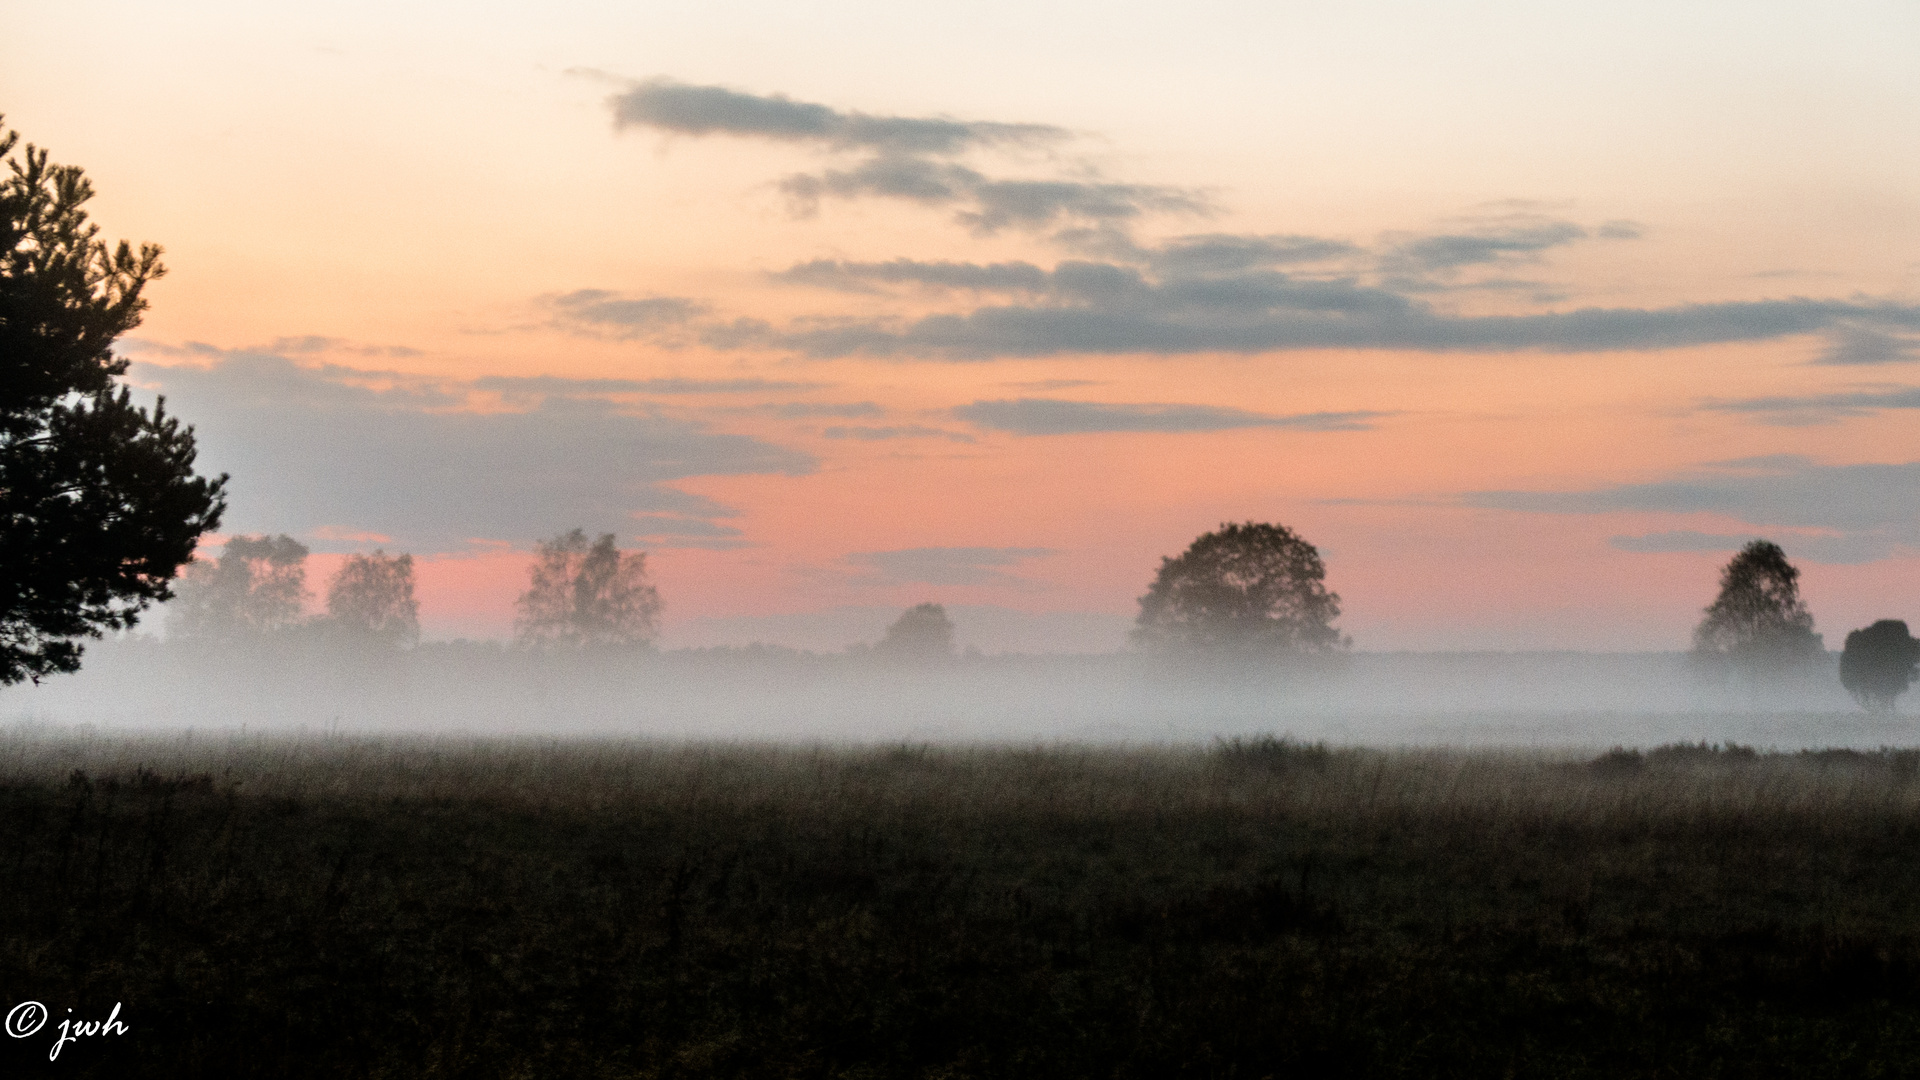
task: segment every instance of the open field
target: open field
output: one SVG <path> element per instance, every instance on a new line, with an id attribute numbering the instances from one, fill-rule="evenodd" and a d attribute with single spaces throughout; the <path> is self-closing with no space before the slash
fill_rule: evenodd
<path id="1" fill-rule="evenodd" d="M 1920 1069 L 1920 752 L 1765 753 L 1687 748 L 1637 754 L 1336 750 L 1261 739 L 1187 748 L 920 746 L 824 748 L 619 742 L 94 735 L 17 727 L 0 737 L 0 987 L 8 998 L 99 1019 L 118 1001 L 131 1032 L 68 1043 L 51 1069 L 64 1075 L 835 1077 L 1909 1075 Z M 10 1066 L 45 1060 L 52 1030 L 7 1044 Z"/>

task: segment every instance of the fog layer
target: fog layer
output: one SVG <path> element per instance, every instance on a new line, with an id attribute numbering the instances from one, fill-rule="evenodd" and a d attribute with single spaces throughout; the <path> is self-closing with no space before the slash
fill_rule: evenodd
<path id="1" fill-rule="evenodd" d="M 1712 676 L 1685 654 L 1483 653 L 1354 653 L 1311 666 L 1249 668 L 1218 664 L 1178 664 L 1133 654 L 959 657 L 903 663 L 872 654 L 819 655 L 769 648 L 584 653 L 538 652 L 489 643 L 454 642 L 391 650 L 329 648 L 309 642 L 245 642 L 221 648 L 192 647 L 137 637 L 94 644 L 81 674 L 0 690 L 0 720 L 62 726 L 286 731 L 795 741 L 1186 742 L 1256 732 L 1359 745 L 1523 745 L 1585 747 L 1729 740 L 1766 747 L 1875 746 L 1911 741 L 1913 728 L 1904 718 L 1861 712 L 1842 689 L 1832 664 L 1765 681 Z"/>

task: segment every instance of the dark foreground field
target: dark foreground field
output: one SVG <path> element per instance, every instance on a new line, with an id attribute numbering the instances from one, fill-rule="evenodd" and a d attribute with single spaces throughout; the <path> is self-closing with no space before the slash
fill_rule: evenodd
<path id="1" fill-rule="evenodd" d="M 32 1064 L 62 1075 L 612 1077 L 1902 1076 L 1920 1073 L 1920 761 L 1914 753 L 1778 755 L 1681 750 L 1574 761 L 1522 755 L 1324 751 L 1263 741 L 1188 751 L 914 748 L 827 750 L 591 744 L 156 739 L 144 742 L 20 731 L 0 738 L 0 988 L 6 1003 L 45 1002 L 53 1022 L 26 1039 L 3 1039 L 8 1074 Z M 101 1020 L 117 1002 L 128 1033 L 86 1036 L 47 1062 L 61 1019 Z"/>

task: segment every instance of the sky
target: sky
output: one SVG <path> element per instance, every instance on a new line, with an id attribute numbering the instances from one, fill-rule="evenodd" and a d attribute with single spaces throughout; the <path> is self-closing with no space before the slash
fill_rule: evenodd
<path id="1" fill-rule="evenodd" d="M 975 3 L 509 3 L 0 3 L 0 110 L 24 138 L 89 171 L 104 233 L 166 247 L 146 322 L 121 344 L 135 385 L 196 426 L 205 469 L 232 474 L 226 533 L 288 533 L 311 546 L 316 587 L 347 552 L 414 553 L 427 637 L 506 637 L 535 542 L 578 526 L 644 552 L 665 604 L 664 646 L 770 642 L 823 650 L 873 638 L 908 604 L 946 603 L 965 642 L 990 652 L 1118 649 L 1159 562 L 1225 521 L 1279 521 L 1319 547 L 1356 649 L 1683 649 L 1731 551 L 1759 536 L 1786 548 L 1829 646 L 1876 618 L 1920 619 L 1920 6 L 1904 3 Z"/>

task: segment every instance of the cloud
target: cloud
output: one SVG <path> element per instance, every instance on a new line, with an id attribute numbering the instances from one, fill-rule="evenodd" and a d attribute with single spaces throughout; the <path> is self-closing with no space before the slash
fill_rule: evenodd
<path id="1" fill-rule="evenodd" d="M 1142 252 L 1157 273 L 1173 275 L 1197 275 L 1226 273 L 1347 258 L 1361 254 L 1363 250 L 1348 242 L 1319 237 L 1296 235 L 1254 235 L 1205 234 L 1177 237 L 1156 248 Z"/>
<path id="2" fill-rule="evenodd" d="M 474 389 L 524 395 L 599 396 L 618 394 L 664 395 L 749 394 L 815 389 L 832 385 L 826 383 L 755 378 L 710 379 L 658 378 L 637 380 L 619 379 L 575 379 L 552 376 L 484 376 L 469 383 Z"/>
<path id="3" fill-rule="evenodd" d="M 937 313 L 902 323 L 891 319 L 797 322 L 784 329 L 750 318 L 703 331 L 702 339 L 714 348 L 778 348 L 818 359 L 854 356 L 965 361 L 1072 354 L 1258 353 L 1310 349 L 1597 352 L 1662 349 L 1769 340 L 1824 331 L 1844 320 L 1920 328 L 1920 307 L 1800 298 L 1684 305 L 1662 308 L 1589 308 L 1529 315 L 1464 316 L 1447 314 L 1391 290 L 1346 279 L 1307 279 L 1266 271 L 1213 279 L 1149 280 L 1129 266 L 1063 262 L 1049 278 L 1053 294 L 1046 302 L 984 305 L 962 313 Z"/>
<path id="4" fill-rule="evenodd" d="M 1055 125 L 966 121 L 943 117 L 903 117 L 839 111 L 821 104 L 796 101 L 782 94 L 756 95 L 718 86 L 695 86 L 657 77 L 634 85 L 609 99 L 617 128 L 644 127 L 672 134 L 696 136 L 721 135 L 819 144 L 836 149 L 858 149 L 897 154 L 952 155 L 978 147 L 1047 145 L 1071 139 L 1072 133 Z"/>
<path id="5" fill-rule="evenodd" d="M 1571 222 L 1527 216 L 1500 220 L 1463 232 L 1435 234 L 1406 239 L 1394 246 L 1386 258 L 1394 268 L 1421 273 L 1452 270 L 1471 265 L 1501 262 L 1536 257 L 1543 251 L 1589 237 L 1587 230 Z"/>
<path id="6" fill-rule="evenodd" d="M 848 168 L 790 175 L 778 184 L 796 215 L 812 215 L 826 196 L 847 199 L 874 196 L 902 199 L 930 205 L 963 204 L 954 219 L 978 235 L 990 235 L 1009 227 L 1036 229 L 1071 220 L 1118 226 L 1150 213 L 1204 214 L 1212 206 L 1199 192 L 1168 187 L 1083 180 L 996 180 L 963 165 L 904 155 L 882 155 Z"/>
<path id="7" fill-rule="evenodd" d="M 1036 296 L 1087 297 L 1087 285 L 1095 281 L 1145 286 L 1149 279 L 1128 263 L 1068 260 L 1049 270 L 1024 260 L 987 264 L 948 261 L 922 261 L 903 258 L 880 262 L 817 259 L 769 275 L 778 282 L 870 294 L 887 285 L 912 285 L 934 290 L 986 292 Z M 1151 273 L 1169 283 L 1187 282 L 1190 293 L 1219 292 L 1223 278 L 1230 289 L 1233 282 L 1320 281 L 1250 273 L 1286 264 L 1319 262 L 1361 254 L 1362 250 L 1344 242 L 1304 236 L 1241 236 L 1212 234 L 1176 238 L 1156 247 L 1127 249 L 1131 262 L 1145 264 Z"/>
<path id="8" fill-rule="evenodd" d="M 1869 415 L 1883 410 L 1920 408 L 1920 388 L 1897 386 L 1836 393 L 1795 396 L 1773 396 L 1706 403 L 1701 407 L 1710 411 L 1756 414 L 1766 423 L 1784 426 L 1804 426 L 1833 423 L 1843 419 Z"/>
<path id="9" fill-rule="evenodd" d="M 1619 550 L 1641 553 L 1658 553 L 1716 551 L 1736 551 L 1757 537 L 1747 534 L 1710 534 L 1693 531 L 1668 531 L 1637 536 L 1620 535 L 1609 538 L 1609 545 Z"/>
<path id="10" fill-rule="evenodd" d="M 323 352 L 344 352 L 365 356 L 374 356 L 394 358 L 410 358 L 422 355 L 420 350 L 405 346 L 385 346 L 361 344 L 335 337 L 316 335 L 280 336 L 260 350 L 281 354 L 309 354 Z"/>
<path id="11" fill-rule="evenodd" d="M 771 404 L 763 407 L 765 411 L 784 419 L 823 417 L 847 419 L 882 416 L 885 411 L 877 404 L 870 401 L 836 403 L 832 402 L 819 403 L 797 402 Z"/>
<path id="12" fill-rule="evenodd" d="M 1002 385 L 1018 389 L 1048 391 L 1080 388 L 1090 386 L 1103 385 L 1102 381 L 1076 378 L 1057 378 L 1039 380 L 1007 382 Z"/>
<path id="13" fill-rule="evenodd" d="M 1093 178 L 1091 168 L 1080 161 L 1076 178 L 998 178 L 952 159 L 959 155 L 986 150 L 1054 148 L 1077 137 L 1072 132 L 1054 125 L 960 120 L 948 117 L 908 117 L 849 112 L 779 94 L 758 95 L 718 86 L 694 86 L 663 78 L 635 84 L 609 98 L 616 129 L 642 128 L 695 137 L 720 135 L 800 144 L 864 157 L 850 166 L 790 174 L 777 185 L 797 215 L 816 213 L 822 199 L 880 197 L 956 207 L 955 220 L 977 234 L 988 235 L 1010 227 L 1035 229 L 1069 221 L 1110 228 L 1149 213 L 1205 213 L 1211 206 L 1200 192 L 1163 186 L 1116 183 Z"/>
<path id="14" fill-rule="evenodd" d="M 546 299 L 546 304 L 554 314 L 554 325 L 572 332 L 586 332 L 617 338 L 646 336 L 682 325 L 709 310 L 705 303 L 682 297 L 628 297 L 602 289 L 583 289 Z"/>
<path id="15" fill-rule="evenodd" d="M 783 327 L 750 318 L 705 328 L 701 338 L 713 348 L 775 348 L 817 358 L 861 356 L 962 361 L 1069 354 L 1257 353 L 1309 349 L 1352 349 L 1598 352 L 1665 349 L 1834 332 L 1881 343 L 1883 357 L 1903 340 L 1896 332 L 1920 329 L 1920 307 L 1867 300 L 1775 299 L 1645 308 L 1581 308 L 1524 314 L 1461 315 L 1438 308 L 1416 294 L 1465 289 L 1528 290 L 1537 303 L 1550 300 L 1536 282 L 1503 278 L 1365 277 L 1365 264 L 1388 265 L 1401 255 L 1378 255 L 1323 237 L 1205 235 L 1144 247 L 1127 242 L 1109 259 L 1065 259 L 1048 268 L 1029 262 L 811 260 L 771 275 L 777 281 L 873 295 L 897 287 L 974 295 L 974 305 L 912 318 L 797 319 Z M 1570 224 L 1549 222 L 1491 232 L 1430 237 L 1405 245 L 1439 267 L 1544 250 L 1586 231 Z M 1310 272 L 1275 268 L 1292 257 L 1335 260 Z"/>
<path id="16" fill-rule="evenodd" d="M 1790 556 L 1824 564 L 1851 565 L 1877 561 L 1894 553 L 1894 543 L 1880 537 L 1776 534 L 1769 538 L 1783 546 Z M 1753 540 L 1763 538 L 1750 534 L 1712 534 L 1689 531 L 1671 531 L 1637 536 L 1613 536 L 1608 545 L 1619 550 L 1642 553 L 1700 552 L 1737 551 Z"/>
<path id="17" fill-rule="evenodd" d="M 1569 492 L 1496 491 L 1469 493 L 1460 499 L 1468 506 L 1533 513 L 1598 514 L 1625 512 L 1720 515 L 1754 527 L 1810 530 L 1818 534 L 1796 540 L 1816 561 L 1861 562 L 1884 558 L 1900 549 L 1920 546 L 1920 503 L 1911 494 L 1920 488 L 1920 463 L 1821 465 L 1797 456 L 1779 455 L 1710 464 L 1668 480 Z M 1711 534 L 1677 533 L 1652 536 L 1697 537 Z M 1643 536 L 1628 542 L 1658 543 Z"/>
<path id="18" fill-rule="evenodd" d="M 727 135 L 801 144 L 854 158 L 785 177 L 778 185 L 801 212 L 815 210 L 823 199 L 885 197 L 952 209 L 956 222 L 981 235 L 1012 228 L 1039 231 L 1072 257 L 1049 268 L 1027 261 L 812 260 L 772 275 L 782 281 L 874 295 L 898 287 L 972 295 L 931 314 L 796 318 L 782 325 L 748 315 L 704 322 L 698 302 L 674 298 L 624 298 L 597 292 L 570 294 L 574 323 L 604 332 L 657 332 L 669 322 L 713 349 L 776 350 L 812 358 L 862 357 L 966 361 L 1061 355 L 1174 355 L 1329 350 L 1598 352 L 1671 349 L 1824 334 L 1833 342 L 1820 363 L 1884 363 L 1920 357 L 1920 306 L 1862 298 L 1838 300 L 1799 296 L 1657 307 L 1564 307 L 1568 289 L 1514 272 L 1578 241 L 1633 241 L 1645 232 L 1638 222 L 1612 218 L 1590 226 L 1554 215 L 1564 208 L 1510 199 L 1428 232 L 1388 234 L 1370 246 L 1309 234 L 1192 233 L 1145 245 L 1134 237 L 1135 222 L 1150 214 L 1208 214 L 1215 204 L 1201 188 L 1111 182 L 1075 160 L 1054 177 L 1006 178 L 985 172 L 977 152 L 1011 148 L 1060 150 L 1073 134 L 1055 126 L 870 115 L 787 98 L 658 80 L 631 85 L 611 100 L 618 125 L 689 135 Z M 1464 314 L 1423 298 L 1493 292 L 1536 305 L 1522 313 Z"/>
<path id="19" fill-rule="evenodd" d="M 747 546 L 740 529 L 708 519 L 675 514 L 637 513 L 630 515 L 630 527 L 636 541 L 647 547 L 668 549 L 685 548 L 724 550 Z"/>
<path id="20" fill-rule="evenodd" d="M 1192 433 L 1251 428 L 1275 428 L 1314 431 L 1369 430 L 1371 421 L 1389 414 L 1377 412 L 1327 412 L 1285 415 L 1272 415 L 1230 408 L 1189 404 L 1121 404 L 1025 398 L 1013 400 L 976 401 L 952 410 L 954 416 L 987 429 L 1022 435 L 1046 435 L 1126 432 Z"/>
<path id="21" fill-rule="evenodd" d="M 1388 314 L 1414 311 L 1415 303 L 1383 289 L 1360 285 L 1350 278 L 1293 277 L 1273 271 L 1255 270 L 1231 275 L 1171 277 L 1156 281 L 1134 266 L 1109 262 L 1065 259 L 1049 271 L 1025 262 L 982 264 L 902 260 L 880 263 L 815 260 L 776 274 L 777 280 L 823 285 L 848 291 L 871 291 L 874 285 L 909 283 L 929 288 L 1042 296 L 1050 303 L 1030 310 L 1119 309 L 1140 312 L 1232 314 L 1250 308 Z"/>
<path id="22" fill-rule="evenodd" d="M 1068 218 L 1107 223 L 1126 221 L 1148 213 L 1206 214 L 1212 205 L 1198 192 L 1161 186 L 1077 181 L 994 180 L 980 182 L 970 191 L 980 208 L 958 214 L 956 219 L 982 234 L 990 234 L 1008 226 L 1041 227 Z"/>
<path id="23" fill-rule="evenodd" d="M 1025 584 L 1024 580 L 1001 570 L 1023 561 L 1058 554 L 1053 549 L 1014 547 L 928 547 L 887 551 L 853 553 L 846 556 L 845 561 L 877 572 L 876 584 L 918 583 L 941 586 L 1004 585 Z"/>
<path id="24" fill-rule="evenodd" d="M 885 262 L 856 262 L 822 259 L 808 261 L 770 275 L 775 281 L 870 294 L 877 284 L 908 284 L 943 290 L 963 290 L 1043 294 L 1052 289 L 1052 274 L 1029 262 L 982 264 L 943 261 L 925 262 L 901 258 Z"/>
<path id="25" fill-rule="evenodd" d="M 971 435 L 920 425 L 903 425 L 899 426 L 833 426 L 823 429 L 821 433 L 824 437 L 832 439 L 849 439 L 863 441 L 877 441 L 912 438 L 941 438 L 956 442 L 971 443 L 975 441 Z"/>
<path id="26" fill-rule="evenodd" d="M 354 530 L 337 526 L 324 525 L 311 530 L 308 535 L 321 540 L 361 545 L 370 544 L 391 544 L 394 538 L 384 534 Z"/>
<path id="27" fill-rule="evenodd" d="M 1828 347 L 1812 362 L 1819 365 L 1849 366 L 1912 362 L 1920 359 L 1920 345 L 1912 337 L 1888 333 L 1876 328 L 1848 323 L 1841 323 L 1828 330 Z"/>
<path id="28" fill-rule="evenodd" d="M 169 407 L 196 427 L 202 471 L 233 474 L 227 529 L 287 533 L 322 540 L 351 531 L 389 535 L 395 547 L 422 552 L 457 550 L 478 539 L 528 541 L 569 527 L 616 530 L 636 512 L 704 522 L 731 515 L 726 506 L 670 487 L 672 481 L 706 475 L 806 474 L 816 467 L 812 456 L 745 436 L 715 432 L 700 423 L 591 399 L 555 395 L 524 411 L 481 413 L 466 408 L 472 384 L 419 379 L 389 384 L 339 366 L 304 368 L 281 355 L 235 351 L 205 366 L 135 365 L 137 384 L 167 394 Z"/>

